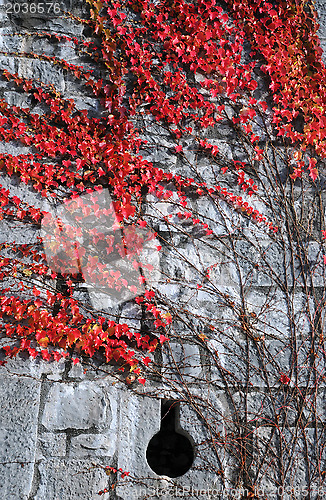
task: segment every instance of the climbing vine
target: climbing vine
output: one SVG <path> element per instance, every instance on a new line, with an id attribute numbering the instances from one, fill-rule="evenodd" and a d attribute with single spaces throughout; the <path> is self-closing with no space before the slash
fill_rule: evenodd
<path id="1" fill-rule="evenodd" d="M 68 36 L 45 31 L 12 34 L 71 48 L 81 62 L 77 65 L 61 57 L 34 51 L 17 52 L 3 51 L 5 57 L 31 61 L 38 67 L 48 67 L 69 82 L 82 87 L 85 98 L 97 101 L 97 112 L 82 108 L 54 84 L 5 69 L 1 75 L 13 93 L 24 96 L 25 105 L 9 104 L 4 98 L 0 100 L 0 138 L 3 144 L 15 145 L 17 152 L 0 152 L 0 168 L 4 180 L 0 190 L 0 218 L 8 227 L 29 228 L 38 235 L 32 243 L 2 242 L 0 310 L 4 360 L 23 352 L 48 360 L 72 357 L 74 363 L 100 356 L 108 363 L 114 362 L 125 375 L 127 385 L 137 392 L 134 381 L 144 384 L 146 376 L 157 377 L 183 401 L 190 403 L 208 433 L 199 459 L 226 485 L 223 449 L 231 458 L 233 484 L 247 487 L 252 499 L 262 477 L 281 487 L 292 483 L 302 457 L 307 466 L 305 479 L 310 488 L 323 484 L 325 438 L 316 390 L 325 379 L 324 322 L 324 240 L 326 236 L 323 203 L 325 144 L 326 73 L 318 38 L 316 14 L 310 2 L 298 0 L 272 2 L 227 0 L 225 4 L 215 0 L 111 1 L 89 1 L 88 19 L 66 12 L 67 19 L 84 27 L 83 36 Z M 106 306 L 109 296 L 126 297 L 137 306 L 141 319 L 136 326 L 113 308 L 122 301 Z M 97 308 L 81 298 L 79 289 L 83 283 L 105 295 Z M 186 371 L 188 343 L 198 348 L 201 357 L 194 377 Z M 225 392 L 230 411 L 227 416 L 210 400 L 210 387 Z M 16 186 L 24 183 L 39 201 L 36 207 L 16 191 Z M 199 395 L 190 388 L 201 380 L 208 392 Z M 204 455 L 208 445 L 214 457 Z M 150 244 L 152 260 L 145 251 Z"/>

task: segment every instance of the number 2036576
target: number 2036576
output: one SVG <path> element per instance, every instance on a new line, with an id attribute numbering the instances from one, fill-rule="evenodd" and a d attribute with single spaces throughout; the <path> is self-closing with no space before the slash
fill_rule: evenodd
<path id="1" fill-rule="evenodd" d="M 22 14 L 24 15 L 29 14 L 34 15 L 32 14 L 54 15 L 58 15 L 62 12 L 62 8 L 61 3 L 57 2 L 5 2 L 2 8 L 7 15 L 14 14 Z"/>

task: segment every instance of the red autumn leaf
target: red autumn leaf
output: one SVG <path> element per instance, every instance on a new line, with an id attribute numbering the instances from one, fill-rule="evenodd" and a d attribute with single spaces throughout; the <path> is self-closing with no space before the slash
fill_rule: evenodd
<path id="1" fill-rule="evenodd" d="M 34 359 L 38 356 L 39 352 L 35 349 L 31 348 L 28 348 L 28 352 L 30 356 Z"/>
<path id="2" fill-rule="evenodd" d="M 317 179 L 318 175 L 318 169 L 317 171 L 316 166 L 317 160 L 314 158 L 310 158 L 309 160 L 309 164 L 308 168 L 310 172 L 309 175 L 314 181 Z"/>
<path id="3" fill-rule="evenodd" d="M 151 358 L 147 357 L 143 357 L 145 358 L 142 358 L 143 364 L 144 362 L 145 366 L 149 366 L 147 365 L 151 362 Z"/>
<path id="4" fill-rule="evenodd" d="M 54 360 L 58 362 L 62 357 L 62 354 L 56 351 L 53 351 L 53 354 L 52 352 Z"/>
<path id="5" fill-rule="evenodd" d="M 260 104 L 264 112 L 266 111 L 268 107 L 266 102 L 265 101 L 261 101 Z"/>
<path id="6" fill-rule="evenodd" d="M 134 215 L 136 208 L 133 206 L 129 204 L 125 204 L 121 209 L 121 213 L 127 218 Z"/>
<path id="7" fill-rule="evenodd" d="M 311 169 L 310 170 L 309 176 L 313 179 L 314 182 L 317 179 L 318 175 L 318 170 L 316 168 L 313 168 Z"/>
<path id="8" fill-rule="evenodd" d="M 41 355 L 43 359 L 49 361 L 51 358 L 51 354 L 46 350 L 41 350 Z"/>
<path id="9" fill-rule="evenodd" d="M 280 377 L 281 384 L 282 383 L 286 385 L 290 382 L 290 379 L 286 374 L 282 373 Z"/>

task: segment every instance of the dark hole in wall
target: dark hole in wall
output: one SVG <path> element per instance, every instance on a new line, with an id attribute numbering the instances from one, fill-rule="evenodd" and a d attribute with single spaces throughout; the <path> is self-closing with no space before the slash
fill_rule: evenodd
<path id="1" fill-rule="evenodd" d="M 161 407 L 161 427 L 159 432 L 153 436 L 149 443 L 146 454 L 147 461 L 152 470 L 159 475 L 164 475 L 173 478 L 184 475 L 190 468 L 194 459 L 194 448 L 192 440 L 188 433 L 180 427 L 179 418 L 179 402 L 168 400 L 162 400 Z"/>
<path id="2" fill-rule="evenodd" d="M 305 124 L 303 112 L 302 114 L 300 111 L 296 118 L 293 119 L 292 122 L 293 127 L 295 131 L 300 133 L 304 133 L 304 124 Z"/>

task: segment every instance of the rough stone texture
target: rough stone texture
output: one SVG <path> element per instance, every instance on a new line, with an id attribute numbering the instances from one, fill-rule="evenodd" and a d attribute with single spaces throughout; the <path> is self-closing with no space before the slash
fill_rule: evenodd
<path id="1" fill-rule="evenodd" d="M 163 365 L 167 373 L 170 372 L 170 377 L 182 378 L 183 381 L 188 384 L 196 384 L 203 374 L 202 370 L 200 354 L 198 346 L 187 344 L 182 345 L 175 342 L 171 342 L 168 347 L 163 348 Z M 175 364 L 177 364 L 179 370 L 179 374 L 175 374 Z"/>
<path id="2" fill-rule="evenodd" d="M 71 438 L 71 447 L 70 454 L 73 458 L 73 456 L 83 457 L 88 456 L 88 457 L 103 456 L 112 458 L 116 449 L 117 428 L 113 433 L 111 428 L 110 431 L 107 435 L 93 434 L 88 435 L 86 434 L 81 435 Z"/>
<path id="3" fill-rule="evenodd" d="M 322 0 L 315 0 L 314 5 L 315 8 L 318 14 L 318 21 L 320 25 L 319 31 L 319 35 L 321 46 L 324 52 L 324 57 L 325 59 L 326 49 L 326 13 L 325 2 Z"/>
<path id="4" fill-rule="evenodd" d="M 41 433 L 38 437 L 36 460 L 43 460 L 50 456 L 53 457 L 64 457 L 66 454 L 67 441 L 67 437 L 65 433 L 58 433 L 56 434 L 48 432 L 49 433 Z"/>
<path id="5" fill-rule="evenodd" d="M 156 399 L 145 398 L 128 393 L 122 394 L 120 400 L 120 429 L 123 430 L 119 435 L 118 446 L 118 465 L 124 471 L 130 471 L 132 468 L 134 477 L 151 478 L 159 477 L 150 469 L 146 461 L 146 452 L 147 446 L 150 440 L 160 429 L 160 401 Z M 118 488 L 118 495 L 127 500 L 131 496 L 134 486 L 128 484 L 122 485 Z"/>
<path id="6" fill-rule="evenodd" d="M 40 383 L 30 378 L 24 377 L 19 377 L 7 374 L 1 374 L 1 384 L 0 388 L 1 406 L 3 409 L 1 420 L 1 461 L 4 463 L 9 456 L 12 461 L 29 461 L 33 459 L 35 454 L 35 441 L 38 417 L 40 392 Z M 11 402 L 10 406 L 6 405 L 9 400 Z"/>
<path id="7" fill-rule="evenodd" d="M 36 445 L 41 385 L 39 381 L 27 376 L 17 376 L 4 372 L 0 372 L 0 397 L 1 417 L 0 440 L 0 466 L 3 480 L 0 485 L 1 498 L 19 499 L 17 498 L 27 499 L 32 485 L 34 463 L 36 456 Z"/>
<path id="8" fill-rule="evenodd" d="M 33 497 L 34 500 L 43 500 L 47 499 L 60 500 L 74 500 L 78 498 L 82 498 L 86 500 L 108 499 L 109 495 L 98 495 L 98 492 L 104 489 L 107 485 L 107 477 L 103 469 L 96 468 L 92 468 L 90 461 L 69 459 L 64 460 L 55 458 L 50 458 L 46 461 L 42 461 L 37 467 L 39 476 L 39 481 L 37 489 Z"/>
<path id="9" fill-rule="evenodd" d="M 108 401 L 107 402 L 103 392 L 95 383 L 86 381 L 79 384 L 68 384 L 56 383 L 52 386 L 46 399 L 42 422 L 43 426 L 48 430 L 53 431 L 57 431 L 71 429 L 89 429 L 94 427 L 102 431 L 111 422 L 111 414 Z"/>

